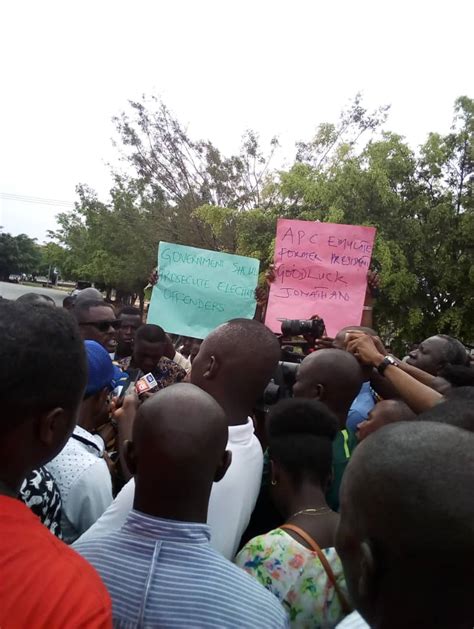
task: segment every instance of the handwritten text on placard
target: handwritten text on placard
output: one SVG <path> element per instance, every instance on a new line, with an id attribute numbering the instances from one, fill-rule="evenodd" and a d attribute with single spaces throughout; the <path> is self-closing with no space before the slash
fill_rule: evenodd
<path id="1" fill-rule="evenodd" d="M 281 330 L 281 319 L 306 319 L 316 314 L 324 318 L 328 335 L 334 335 L 341 327 L 360 324 L 366 288 L 366 278 L 370 265 L 376 228 L 314 222 L 280 219 L 277 225 L 277 233 L 274 259 L 276 279 L 271 287 L 266 319 L 267 324 L 275 333 Z"/>
<path id="2" fill-rule="evenodd" d="M 147 322 L 161 325 L 167 332 L 199 338 L 203 338 L 218 325 L 236 317 L 253 318 L 256 306 L 254 292 L 257 284 L 259 268 L 259 261 L 251 258 L 179 245 L 161 242 L 158 251 L 158 267 L 159 281 L 153 291 Z"/>

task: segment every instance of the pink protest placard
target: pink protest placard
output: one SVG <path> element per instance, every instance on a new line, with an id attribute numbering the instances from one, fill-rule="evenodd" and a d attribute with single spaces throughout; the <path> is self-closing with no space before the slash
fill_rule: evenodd
<path id="1" fill-rule="evenodd" d="M 315 314 L 324 319 L 328 336 L 334 336 L 343 326 L 360 325 L 367 283 L 367 275 L 370 265 L 376 228 L 296 220 L 279 219 L 277 229 L 274 261 L 276 278 L 271 286 L 265 324 L 274 332 L 281 332 L 281 319 L 308 319 Z"/>

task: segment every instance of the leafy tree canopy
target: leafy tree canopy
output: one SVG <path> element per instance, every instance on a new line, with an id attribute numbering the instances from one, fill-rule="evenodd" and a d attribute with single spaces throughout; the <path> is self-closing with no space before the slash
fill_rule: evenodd
<path id="1" fill-rule="evenodd" d="M 41 254 L 40 249 L 35 240 L 30 238 L 25 234 L 21 234 L 14 236 L 8 233 L 0 233 L 0 280 L 7 281 L 10 275 L 24 273 L 36 273 L 41 263 Z"/>
<path id="2" fill-rule="evenodd" d="M 359 95 L 336 123 L 321 123 L 310 141 L 297 143 L 294 163 L 285 170 L 276 170 L 271 161 L 279 145 L 275 138 L 264 151 L 256 133 L 246 132 L 240 153 L 226 158 L 210 141 L 194 140 L 163 104 L 155 99 L 131 102 L 129 110 L 115 120 L 124 172 L 116 172 L 110 202 L 102 203 L 88 186 L 78 186 L 79 201 L 74 211 L 59 216 L 59 229 L 53 236 L 62 248 L 55 253 L 63 268 L 71 276 L 94 280 L 124 291 L 140 292 L 156 259 L 157 243 L 162 240 L 258 257 L 264 269 L 272 260 L 276 220 L 281 217 L 376 226 L 378 233 L 373 263 L 382 276 L 382 293 L 376 309 L 377 324 L 387 337 L 412 342 L 437 332 L 452 333 L 469 341 L 473 339 L 474 223 L 473 188 L 474 148 L 474 101 L 464 95 L 455 101 L 453 127 L 446 136 L 433 132 L 416 151 L 399 135 L 385 130 L 388 107 L 367 112 Z"/>

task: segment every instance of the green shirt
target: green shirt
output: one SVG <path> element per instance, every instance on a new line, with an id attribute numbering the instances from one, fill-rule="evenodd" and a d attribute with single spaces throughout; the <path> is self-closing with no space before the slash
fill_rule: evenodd
<path id="1" fill-rule="evenodd" d="M 344 429 L 337 434 L 333 444 L 333 480 L 327 493 L 326 498 L 329 505 L 334 511 L 339 511 L 339 491 L 345 469 L 349 461 L 353 451 L 357 444 L 357 439 L 354 433 L 350 430 Z"/>

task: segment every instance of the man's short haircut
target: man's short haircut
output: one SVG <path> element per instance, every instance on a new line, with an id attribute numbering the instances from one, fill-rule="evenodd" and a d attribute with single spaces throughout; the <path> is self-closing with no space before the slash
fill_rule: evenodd
<path id="1" fill-rule="evenodd" d="M 468 366 L 455 364 L 447 364 L 438 374 L 438 376 L 444 379 L 451 384 L 451 386 L 456 388 L 474 386 L 474 369 Z"/>
<path id="2" fill-rule="evenodd" d="M 75 301 L 75 299 L 73 296 L 69 295 L 63 299 L 63 300 L 62 304 L 64 308 L 74 305 Z"/>
<path id="3" fill-rule="evenodd" d="M 84 346 L 75 322 L 68 312 L 61 309 L 39 304 L 32 308 L 30 304 L 0 301 L 0 396 L 2 407 L 2 421 L 6 426 L 13 421 L 20 421 L 31 416 L 59 407 L 69 410 L 74 408 L 81 398 L 85 387 L 87 373 Z"/>
<path id="4" fill-rule="evenodd" d="M 93 308 L 100 307 L 106 307 L 110 308 L 114 311 L 113 305 L 109 304 L 102 300 L 90 299 L 92 300 L 85 300 L 78 302 L 76 301 L 75 307 L 73 311 L 76 318 L 80 323 L 86 314 Z M 115 311 L 114 316 L 115 318 Z"/>
<path id="5" fill-rule="evenodd" d="M 17 298 L 17 303 L 30 304 L 40 304 L 45 302 L 45 301 L 52 305 L 56 306 L 54 299 L 47 295 L 39 293 L 30 292 L 24 294 Z"/>
<path id="6" fill-rule="evenodd" d="M 136 316 L 140 316 L 141 318 L 141 313 L 139 309 L 133 306 L 125 306 L 119 311 L 118 316 L 119 318 L 121 315 Z"/>
<path id="7" fill-rule="evenodd" d="M 153 343 L 166 342 L 166 334 L 164 330 L 160 326 L 152 324 L 145 324 L 138 328 L 135 342 L 142 341 Z"/>
<path id="8" fill-rule="evenodd" d="M 76 292 L 76 303 L 83 302 L 81 301 L 96 300 L 103 301 L 104 299 L 102 293 L 97 289 L 93 287 L 89 287 Z"/>
<path id="9" fill-rule="evenodd" d="M 274 333 L 263 324 L 253 319 L 238 318 L 229 321 L 216 329 L 207 337 L 212 339 L 212 343 L 217 345 L 222 355 L 227 355 L 227 361 L 231 356 L 233 366 L 244 389 L 246 394 L 251 392 L 251 396 L 260 396 L 276 368 L 281 354 L 279 343 Z M 229 386 L 240 387 L 237 378 Z"/>
<path id="10" fill-rule="evenodd" d="M 443 351 L 443 359 L 448 363 L 452 365 L 462 365 L 466 366 L 469 365 L 469 357 L 463 344 L 455 338 L 444 334 L 439 334 L 438 337 L 446 341 Z"/>
<path id="11" fill-rule="evenodd" d="M 472 558 L 474 550 L 474 505 L 471 494 L 474 479 L 473 436 L 452 426 L 426 421 L 394 423 L 377 431 L 356 448 L 344 475 L 341 492 L 346 504 L 342 511 L 352 515 L 350 524 L 361 538 L 371 540 L 382 561 L 380 568 L 382 572 L 393 569 L 406 573 L 411 583 L 423 578 L 422 589 L 430 589 L 430 581 L 442 583 L 440 570 L 431 571 L 434 566 L 457 564 L 459 570 L 464 568 L 472 573 Z M 453 583 L 453 593 L 455 597 L 457 583 Z"/>
<path id="12" fill-rule="evenodd" d="M 452 400 L 457 399 L 467 401 L 474 402 L 474 387 L 468 386 L 464 386 L 456 388 L 450 392 L 448 400 Z"/>
<path id="13" fill-rule="evenodd" d="M 304 478 L 322 485 L 331 475 L 332 463 L 332 443 L 339 429 L 337 418 L 330 412 L 326 405 L 316 400 L 298 399 L 283 400 L 271 409 L 268 422 L 268 436 L 269 450 L 271 458 L 280 462 L 290 475 L 295 484 L 300 485 Z"/>
<path id="14" fill-rule="evenodd" d="M 440 403 L 419 415 L 417 419 L 420 421 L 429 421 L 447 424 L 473 432 L 474 432 L 474 408 L 473 404 L 474 396 L 470 399 L 462 398 L 454 398 L 449 397 L 446 401 Z"/>

